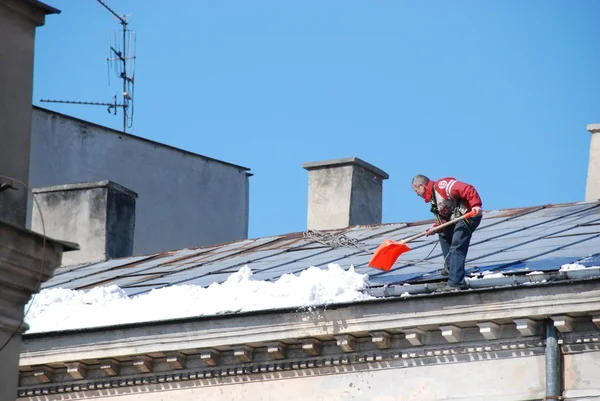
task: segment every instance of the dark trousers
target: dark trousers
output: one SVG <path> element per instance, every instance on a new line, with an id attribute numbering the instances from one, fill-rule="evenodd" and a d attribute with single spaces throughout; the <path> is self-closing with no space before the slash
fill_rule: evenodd
<path id="1" fill-rule="evenodd" d="M 448 227 L 438 234 L 445 262 L 444 265 L 449 271 L 448 285 L 461 287 L 466 285 L 465 278 L 465 262 L 472 234 L 481 222 L 482 216 L 480 215 L 469 219 L 460 221 L 453 225 Z"/>

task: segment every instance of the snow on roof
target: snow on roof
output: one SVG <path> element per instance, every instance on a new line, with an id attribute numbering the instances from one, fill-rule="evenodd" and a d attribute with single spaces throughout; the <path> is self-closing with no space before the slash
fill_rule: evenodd
<path id="1" fill-rule="evenodd" d="M 372 298 L 377 288 L 399 286 L 397 295 L 404 298 L 416 292 L 419 285 L 440 281 L 443 261 L 436 237 L 427 237 L 412 243 L 410 252 L 403 254 L 388 273 L 367 266 L 373 251 L 387 238 L 399 239 L 406 238 L 427 228 L 430 221 L 410 224 L 398 223 L 349 228 L 337 231 L 300 233 L 240 241 L 209 247 L 180 250 L 113 260 L 86 265 L 60 268 L 34 299 L 26 319 L 31 332 L 60 330 L 125 323 L 288 307 L 306 307 L 341 302 L 351 302 Z M 600 201 L 487 212 L 473 237 L 467 260 L 467 270 L 472 288 L 499 282 L 506 276 L 521 276 L 520 281 L 513 280 L 512 285 L 544 282 L 549 278 L 543 275 L 552 272 L 551 280 L 570 279 L 578 270 L 585 269 L 590 274 L 598 274 L 600 259 Z"/>

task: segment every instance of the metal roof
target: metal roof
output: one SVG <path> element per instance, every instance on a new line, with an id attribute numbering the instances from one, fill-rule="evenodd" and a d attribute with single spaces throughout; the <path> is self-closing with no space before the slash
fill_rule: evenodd
<path id="1" fill-rule="evenodd" d="M 367 266 L 373 251 L 387 238 L 399 240 L 423 231 L 431 225 L 431 220 L 411 223 L 396 223 L 352 227 L 324 232 L 308 232 L 245 240 L 195 249 L 189 248 L 147 255 L 116 259 L 98 263 L 60 268 L 50 280 L 43 284 L 43 288 L 60 287 L 74 289 L 87 289 L 95 286 L 116 284 L 131 296 L 141 294 L 156 288 L 182 284 L 207 286 L 215 282 L 222 282 L 244 265 L 250 267 L 255 278 L 261 280 L 277 280 L 282 274 L 298 273 L 310 266 L 325 267 L 330 263 L 340 264 L 344 269 L 354 265 L 356 272 L 368 274 L 371 287 L 409 284 L 413 285 L 440 281 L 443 260 L 436 236 L 424 237 L 411 243 L 411 250 L 401 256 L 388 273 Z M 588 266 L 600 265 L 600 201 L 595 201 L 513 209 L 486 212 L 479 227 L 473 235 L 466 263 L 467 271 L 473 278 L 484 272 L 499 272 L 512 275 L 522 275 L 534 271 L 558 271 L 562 264 L 578 262 Z"/>

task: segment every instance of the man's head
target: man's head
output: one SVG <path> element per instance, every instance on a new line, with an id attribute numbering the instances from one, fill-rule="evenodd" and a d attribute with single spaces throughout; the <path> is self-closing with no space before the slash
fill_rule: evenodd
<path id="1" fill-rule="evenodd" d="M 411 186 L 412 186 L 412 188 L 419 197 L 425 198 L 426 190 L 426 188 L 429 182 L 429 178 L 423 175 L 419 174 L 413 178 Z"/>

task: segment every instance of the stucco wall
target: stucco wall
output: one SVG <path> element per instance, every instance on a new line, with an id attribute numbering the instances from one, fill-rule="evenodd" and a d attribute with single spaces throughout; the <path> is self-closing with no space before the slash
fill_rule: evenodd
<path id="1" fill-rule="evenodd" d="M 600 199 L 600 124 L 593 124 L 588 126 L 588 129 L 592 135 L 590 142 L 589 158 L 585 199 L 587 201 L 592 201 Z"/>
<path id="2" fill-rule="evenodd" d="M 247 238 L 248 226 L 248 206 L 247 175 L 244 168 L 196 155 L 75 119 L 39 108 L 33 108 L 30 178 L 30 186 L 36 187 L 105 180 L 111 180 L 137 193 L 134 250 L 135 255 L 146 254 L 165 250 L 214 244 Z"/>
<path id="3" fill-rule="evenodd" d="M 600 351 L 590 352 L 572 354 L 564 356 L 564 365 L 565 373 L 564 377 L 565 385 L 565 390 L 564 395 L 567 400 L 600 400 Z"/>
<path id="4" fill-rule="evenodd" d="M 19 353 L 21 345 L 21 336 L 18 332 L 0 353 L 0 358 L 2 362 L 0 364 L 0 400 L 4 400 L 11 401 L 15 399 L 17 395 L 18 371 L 19 357 Z M 13 332 L 4 331 L 0 331 L 0 346 L 5 344 Z"/>
<path id="5" fill-rule="evenodd" d="M 24 16 L 0 3 L 0 139 L 3 143 L 0 147 L 0 174 L 11 177 L 26 183 L 28 178 L 30 142 L 31 110 L 35 25 Z M 2 195 L 2 207 L 0 207 L 0 219 L 21 226 L 25 226 L 27 193 L 21 185 L 14 183 L 19 190 L 7 190 Z"/>
<path id="6" fill-rule="evenodd" d="M 52 396 L 28 398 L 24 397 L 18 400 L 65 400 L 86 398 L 101 401 L 115 400 L 124 401 L 163 401 L 217 400 L 230 401 L 238 400 L 251 401 L 339 401 L 343 400 L 364 401 L 428 401 L 453 399 L 467 401 L 495 400 L 502 401 L 542 399 L 544 392 L 544 356 L 536 356 L 510 359 L 403 368 L 398 367 L 402 362 L 383 363 L 377 368 L 369 370 L 367 364 L 294 371 L 276 372 L 259 375 L 228 377 L 181 382 L 173 382 L 126 388 L 117 388 L 81 392 L 76 394 L 57 394 Z"/>

